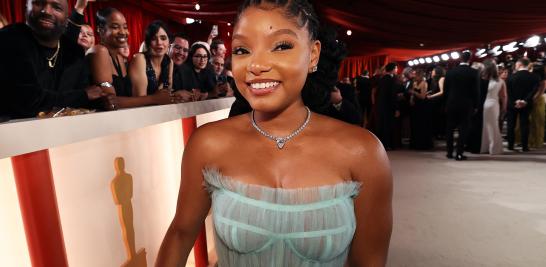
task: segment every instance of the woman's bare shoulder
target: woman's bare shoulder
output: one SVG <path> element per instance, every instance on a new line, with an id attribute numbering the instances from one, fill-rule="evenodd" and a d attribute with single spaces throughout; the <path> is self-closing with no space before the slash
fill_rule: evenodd
<path id="1" fill-rule="evenodd" d="M 389 160 L 386 152 L 378 138 L 369 131 L 361 127 L 343 122 L 335 119 L 325 117 L 318 120 L 325 129 L 325 135 L 328 139 L 321 143 L 325 145 L 320 149 L 325 149 L 341 162 L 346 167 L 350 169 L 352 180 L 368 184 L 372 181 L 386 184 L 390 183 L 391 177 Z"/>
<path id="2" fill-rule="evenodd" d="M 98 44 L 90 48 L 89 51 L 86 52 L 86 55 L 92 55 L 103 56 L 107 56 L 109 55 L 109 51 L 108 50 L 104 45 Z"/>
<path id="3" fill-rule="evenodd" d="M 246 113 L 238 116 L 207 123 L 197 128 L 190 139 L 191 145 L 197 146 L 208 151 L 216 151 L 226 149 L 232 142 L 235 139 L 243 138 L 244 133 L 249 127 L 248 117 Z"/>
<path id="4" fill-rule="evenodd" d="M 338 145 L 349 150 L 355 150 L 360 151 L 361 149 L 372 150 L 383 149 L 382 145 L 376 137 L 369 131 L 367 129 L 332 118 L 317 114 L 317 122 L 319 129 L 322 133 L 321 135 L 330 137 Z"/>
<path id="5" fill-rule="evenodd" d="M 146 59 L 144 55 L 145 54 L 140 53 L 136 53 L 135 55 L 134 53 L 133 59 L 129 62 L 134 65 L 136 64 L 143 65 L 147 64 L 146 63 Z"/>

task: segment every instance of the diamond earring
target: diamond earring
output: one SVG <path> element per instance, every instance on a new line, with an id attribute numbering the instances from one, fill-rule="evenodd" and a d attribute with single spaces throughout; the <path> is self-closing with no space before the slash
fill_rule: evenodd
<path id="1" fill-rule="evenodd" d="M 309 71 L 309 73 L 313 73 L 317 71 L 318 69 L 318 68 L 316 65 L 312 67 Z"/>

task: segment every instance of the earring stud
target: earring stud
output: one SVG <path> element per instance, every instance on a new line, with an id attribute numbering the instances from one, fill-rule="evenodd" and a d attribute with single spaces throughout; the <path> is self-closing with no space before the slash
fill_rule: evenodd
<path id="1" fill-rule="evenodd" d="M 312 67 L 309 71 L 309 73 L 313 73 L 317 71 L 318 69 L 318 68 L 316 65 Z"/>

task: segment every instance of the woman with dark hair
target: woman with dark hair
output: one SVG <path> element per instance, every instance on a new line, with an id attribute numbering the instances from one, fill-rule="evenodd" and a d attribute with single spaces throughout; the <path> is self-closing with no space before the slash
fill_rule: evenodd
<path id="1" fill-rule="evenodd" d="M 488 59 L 483 62 L 484 65 L 483 78 L 489 81 L 488 84 L 488 89 L 483 108 L 483 123 L 481 145 L 480 153 L 488 153 L 492 155 L 501 154 L 503 151 L 502 137 L 498 126 L 498 122 L 501 110 L 506 113 L 507 105 L 507 98 L 506 85 L 503 80 L 499 78 L 497 65 L 495 61 L 491 59 Z"/>
<path id="2" fill-rule="evenodd" d="M 145 40 L 144 42 L 145 52 L 136 54 L 130 64 L 129 72 L 133 86 L 132 90 L 133 96 L 141 96 L 152 95 L 161 89 L 171 90 L 172 86 L 173 63 L 167 54 L 169 46 L 169 35 L 167 27 L 162 21 L 157 20 L 149 24 L 145 31 Z"/>
<path id="3" fill-rule="evenodd" d="M 208 45 L 203 42 L 196 42 L 191 45 L 188 55 L 188 58 L 181 68 L 182 77 L 184 77 L 181 88 L 183 90 L 191 92 L 193 101 L 203 100 L 207 99 L 209 92 L 213 91 L 216 84 L 215 74 L 211 67 L 208 67 L 208 62 L 211 56 Z M 177 91 L 177 95 L 183 91 Z"/>
<path id="4" fill-rule="evenodd" d="M 429 89 L 427 93 L 427 99 L 429 103 L 429 109 L 431 113 L 432 123 L 432 128 L 431 128 L 433 137 L 436 136 L 443 136 L 446 127 L 445 122 L 446 118 L 444 102 L 443 95 L 444 87 L 444 83 L 446 72 L 444 68 L 440 66 L 436 66 L 432 71 Z"/>
<path id="5" fill-rule="evenodd" d="M 364 129 L 312 112 L 308 106 L 319 108 L 328 101 L 331 88 L 315 86 L 317 68 L 322 44 L 317 40 L 319 21 L 312 7 L 306 0 L 278 1 L 246 0 L 241 9 L 232 36 L 233 60 L 232 65 L 234 77 L 241 94 L 251 104 L 251 112 L 200 127 L 192 136 L 184 151 L 181 183 L 176 213 L 162 244 L 156 266 L 179 266 L 184 264 L 211 207 L 219 266 L 385 266 L 392 227 L 392 178 L 387 156 L 378 139 Z"/>
<path id="6" fill-rule="evenodd" d="M 413 87 L 410 92 L 410 117 L 411 128 L 410 141 L 410 148 L 420 150 L 428 150 L 433 148 L 432 131 L 430 123 L 431 117 L 429 101 L 427 99 L 428 85 L 425 79 L 425 73 L 421 70 L 417 70 L 413 83 Z"/>
<path id="7" fill-rule="evenodd" d="M 119 48 L 126 47 L 129 34 L 126 20 L 123 14 L 116 9 L 112 8 L 105 8 L 97 12 L 96 19 L 96 23 L 97 29 L 101 42 L 88 50 L 88 55 L 91 72 L 91 82 L 100 86 L 109 95 L 105 98 L 107 110 L 114 110 L 120 108 L 126 108 L 157 104 L 165 104 L 175 102 L 175 99 L 168 90 L 160 90 L 153 95 L 133 97 L 131 81 L 128 74 L 128 67 L 124 58 L 119 52 Z"/>
<path id="8" fill-rule="evenodd" d="M 341 62 L 345 58 L 347 51 L 344 43 L 338 41 L 336 30 L 333 26 L 322 25 L 317 34 L 317 39 L 321 42 L 320 61 L 318 62 L 316 72 L 310 73 L 306 81 L 306 85 L 302 91 L 302 98 L 305 104 L 314 112 L 340 119 L 343 117 L 351 117 L 351 114 L 343 114 L 341 117 L 338 110 L 332 110 L 333 106 L 331 102 L 331 95 L 336 93 L 335 88 L 338 81 L 338 74 Z M 230 117 L 250 112 L 252 109 L 247 100 L 237 91 L 235 94 L 236 100 L 233 104 L 230 111 Z M 353 114 L 353 116 L 358 116 L 358 114 Z M 343 113 L 346 113 L 344 109 Z"/>

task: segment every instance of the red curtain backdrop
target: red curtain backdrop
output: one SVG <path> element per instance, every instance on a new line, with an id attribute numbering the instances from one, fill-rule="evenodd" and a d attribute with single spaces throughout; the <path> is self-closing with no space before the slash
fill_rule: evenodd
<path id="1" fill-rule="evenodd" d="M 388 63 L 389 57 L 385 55 L 380 55 L 378 56 L 362 56 L 348 57 L 342 61 L 340 68 L 339 75 L 339 79 L 346 77 L 354 78 L 355 77 L 362 73 L 363 70 L 368 70 L 370 73 L 370 77 L 374 72 L 377 68 L 378 69 Z"/>
<path id="2" fill-rule="evenodd" d="M 0 1 L 0 13 L 6 18 L 9 23 L 19 22 L 23 22 L 25 19 L 24 13 L 25 15 L 26 0 L 2 0 L 4 1 Z"/>

